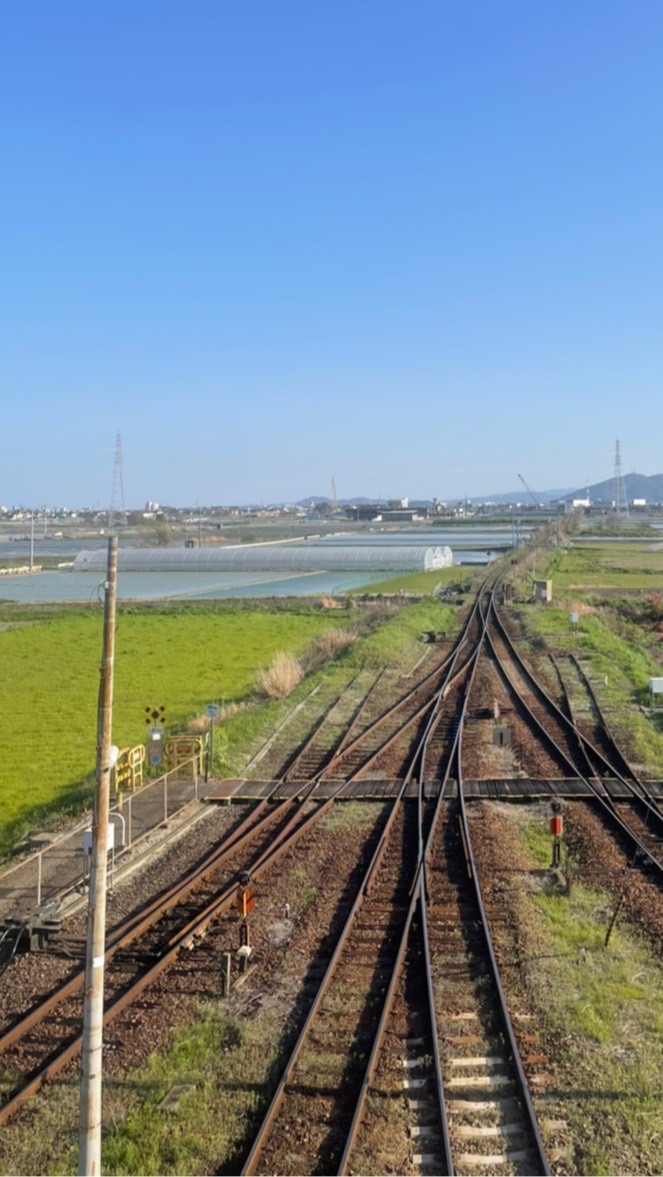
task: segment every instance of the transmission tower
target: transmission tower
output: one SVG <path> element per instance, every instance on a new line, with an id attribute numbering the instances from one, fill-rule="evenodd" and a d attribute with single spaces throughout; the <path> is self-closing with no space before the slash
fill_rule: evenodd
<path id="1" fill-rule="evenodd" d="M 108 525 L 110 531 L 118 521 L 126 522 L 126 516 L 123 481 L 122 437 L 118 431 L 115 442 L 115 452 L 113 470 L 113 479 L 111 501 Z"/>
<path id="2" fill-rule="evenodd" d="M 618 516 L 629 516 L 628 504 L 623 476 L 621 467 L 620 444 L 619 439 L 617 439 L 615 445 L 614 484 L 614 495 L 615 511 Z"/>

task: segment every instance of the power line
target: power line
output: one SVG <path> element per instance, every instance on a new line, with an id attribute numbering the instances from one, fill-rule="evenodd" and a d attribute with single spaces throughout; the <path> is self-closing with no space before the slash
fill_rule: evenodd
<path id="1" fill-rule="evenodd" d="M 615 445 L 614 484 L 614 497 L 615 511 L 618 516 L 624 516 L 628 518 L 629 512 L 624 480 L 622 473 L 619 438 L 617 439 Z"/>
<path id="2" fill-rule="evenodd" d="M 123 477 L 122 435 L 118 432 L 116 436 L 111 500 L 108 525 L 110 531 L 116 523 L 116 516 L 118 523 L 121 515 L 122 521 L 126 523 L 126 514 L 124 494 Z"/>

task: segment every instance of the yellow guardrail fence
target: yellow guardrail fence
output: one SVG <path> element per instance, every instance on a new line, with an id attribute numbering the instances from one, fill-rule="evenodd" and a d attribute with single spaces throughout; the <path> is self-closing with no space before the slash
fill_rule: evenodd
<path id="1" fill-rule="evenodd" d="M 117 761 L 114 767 L 111 785 L 115 792 L 134 791 L 144 783 L 144 770 L 146 755 L 145 746 L 141 744 L 132 748 L 125 748 L 120 751 Z"/>

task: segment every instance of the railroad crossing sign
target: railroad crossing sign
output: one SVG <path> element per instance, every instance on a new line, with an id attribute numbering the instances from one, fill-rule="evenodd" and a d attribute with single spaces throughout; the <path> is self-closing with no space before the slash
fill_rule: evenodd
<path id="1" fill-rule="evenodd" d="M 158 726 L 163 726 L 166 709 L 165 705 L 158 708 L 154 708 L 147 706 L 144 708 L 146 715 L 145 721 L 147 725 Z"/>

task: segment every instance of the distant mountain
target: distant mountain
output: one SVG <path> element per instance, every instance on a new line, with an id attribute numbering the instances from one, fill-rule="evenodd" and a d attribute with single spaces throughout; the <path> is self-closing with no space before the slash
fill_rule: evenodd
<path id="1" fill-rule="evenodd" d="M 432 508 L 436 500 L 448 505 L 467 503 L 477 504 L 488 503 L 500 504 L 519 503 L 527 503 L 531 501 L 526 489 L 522 487 L 516 491 L 465 497 L 459 496 L 451 496 L 438 500 L 409 498 L 409 507 L 413 509 L 422 508 Z M 533 492 L 538 502 L 544 504 L 567 497 L 577 497 L 577 492 L 566 488 Z M 337 500 L 339 506 L 354 506 L 373 504 L 384 506 L 392 500 L 357 496 L 350 498 L 341 498 Z M 333 504 L 331 498 L 327 495 L 307 497 L 298 501 L 293 505 L 304 508 L 319 503 Z"/>
<path id="2" fill-rule="evenodd" d="M 647 503 L 663 503 L 663 474 L 647 476 L 636 473 L 624 475 L 625 492 L 629 504 L 634 499 L 645 499 Z M 522 485 L 519 489 L 508 492 L 470 496 L 466 498 L 448 496 L 441 501 L 449 505 L 465 502 L 476 504 L 530 504 L 533 500 Z M 583 486 L 577 489 L 568 488 L 540 490 L 532 487 L 532 494 L 540 504 L 544 505 L 554 501 L 570 501 L 586 497 L 587 487 Z M 590 502 L 611 504 L 614 500 L 614 478 L 610 478 L 589 486 Z M 358 506 L 370 503 L 385 505 L 388 500 L 356 496 L 351 498 L 338 498 L 338 506 Z M 295 505 L 304 508 L 309 508 L 311 504 L 324 503 L 331 505 L 332 501 L 328 494 L 300 499 Z M 409 504 L 411 508 L 433 506 L 433 500 L 410 499 Z"/>
<path id="3" fill-rule="evenodd" d="M 631 503 L 633 499 L 645 499 L 647 504 L 663 502 L 663 474 L 647 476 L 636 473 L 624 474 L 624 484 L 627 501 Z M 591 503 L 601 503 L 612 504 L 615 498 L 615 483 L 614 477 L 589 486 L 589 496 Z M 587 488 L 583 487 L 573 492 L 565 493 L 562 497 L 566 500 L 585 497 Z"/>

